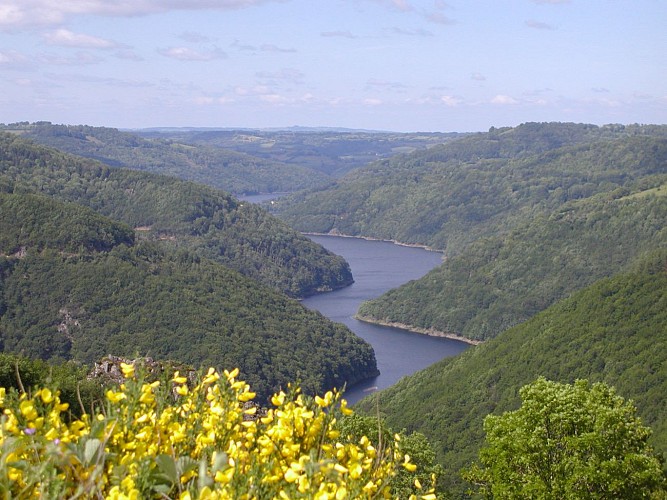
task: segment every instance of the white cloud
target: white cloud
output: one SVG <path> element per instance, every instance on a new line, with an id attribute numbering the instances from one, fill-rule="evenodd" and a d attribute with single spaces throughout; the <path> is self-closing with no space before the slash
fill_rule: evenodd
<path id="1" fill-rule="evenodd" d="M 505 95 L 501 95 L 499 94 L 492 98 L 490 102 L 493 104 L 505 105 L 509 105 L 516 104 L 519 102 L 517 100 L 509 96 Z"/>
<path id="2" fill-rule="evenodd" d="M 169 47 L 171 48 L 161 49 L 158 52 L 163 56 L 182 61 L 208 61 L 216 59 L 221 59 L 226 57 L 225 53 L 219 49 L 215 49 L 211 51 L 202 52 L 185 47 Z"/>
<path id="3" fill-rule="evenodd" d="M 66 29 L 59 29 L 44 35 L 46 42 L 51 45 L 56 45 L 70 47 L 96 49 L 106 49 L 119 47 L 117 43 L 110 40 L 105 39 L 89 35 L 76 33 Z"/>
<path id="4" fill-rule="evenodd" d="M 358 36 L 353 34 L 349 31 L 330 31 L 326 32 L 323 32 L 319 34 L 323 37 L 340 37 L 353 39 L 358 38 Z"/>
<path id="5" fill-rule="evenodd" d="M 273 44 L 264 44 L 260 46 L 260 50 L 267 52 L 282 53 L 291 53 L 296 52 L 296 49 L 292 48 L 282 48 L 277 46 Z"/>
<path id="6" fill-rule="evenodd" d="M 441 102 L 447 106 L 451 107 L 455 107 L 456 106 L 462 102 L 462 100 L 456 97 L 449 95 L 445 95 L 440 98 Z"/>
<path id="7" fill-rule="evenodd" d="M 180 33 L 179 38 L 187 42 L 192 43 L 208 43 L 211 41 L 209 37 L 199 33 L 189 31 Z"/>
<path id="8" fill-rule="evenodd" d="M 270 94 L 275 92 L 266 85 L 257 85 L 252 87 L 243 87 L 239 86 L 234 89 L 236 95 L 241 96 L 257 96 Z"/>
<path id="9" fill-rule="evenodd" d="M 11 50 L 9 51 L 0 51 L 0 64 L 4 65 L 11 64 L 9 65 L 21 64 L 27 62 L 26 56 L 16 51 Z"/>
<path id="10" fill-rule="evenodd" d="M 526 26 L 530 28 L 541 30 L 554 30 L 557 28 L 552 25 L 542 22 L 534 20 L 527 20 L 525 23 Z"/>
<path id="11" fill-rule="evenodd" d="M 294 83 L 299 83 L 303 82 L 304 74 L 300 70 L 293 68 L 284 68 L 277 71 L 265 71 L 257 72 L 256 75 L 259 78 L 273 80 L 277 80 L 288 81 Z"/>
<path id="12" fill-rule="evenodd" d="M 14 83 L 19 86 L 28 87 L 33 85 L 33 81 L 31 79 L 25 78 L 19 78 L 15 80 L 14 79 Z"/>
<path id="13" fill-rule="evenodd" d="M 382 104 L 383 102 L 382 100 L 375 98 L 366 98 L 368 99 L 364 99 L 363 103 L 366 105 L 371 106 L 377 106 Z"/>
<path id="14" fill-rule="evenodd" d="M 115 56 L 120 59 L 136 61 L 142 61 L 145 59 L 134 51 L 130 49 L 123 49 L 114 53 Z"/>
<path id="15" fill-rule="evenodd" d="M 424 17 L 429 21 L 433 23 L 445 25 L 449 25 L 456 24 L 456 21 L 446 16 L 440 12 L 433 12 L 424 14 Z"/>
<path id="16" fill-rule="evenodd" d="M 259 96 L 259 99 L 264 102 L 271 104 L 284 104 L 292 101 L 288 98 L 279 94 L 273 94 L 264 94 Z"/>
<path id="17" fill-rule="evenodd" d="M 140 16 L 169 11 L 186 10 L 226 10 L 246 8 L 254 5 L 283 0 L 57 0 L 0 0 L 0 26 L 12 30 L 20 26 L 35 25 L 51 25 L 61 23 L 68 17 L 74 15 L 123 16 Z"/>
<path id="18" fill-rule="evenodd" d="M 389 6 L 399 11 L 406 12 L 414 10 L 414 8 L 408 0 L 374 0 L 375 2 L 380 4 Z"/>
<path id="19" fill-rule="evenodd" d="M 237 101 L 234 98 L 226 96 L 217 97 L 205 96 L 201 96 L 193 98 L 189 100 L 196 105 L 204 106 L 219 105 L 223 105 L 235 102 Z"/>
<path id="20" fill-rule="evenodd" d="M 154 87 L 153 83 L 145 81 L 126 79 L 122 79 L 111 77 L 99 77 L 82 74 L 66 74 L 46 73 L 44 76 L 50 80 L 61 83 L 68 82 L 82 83 L 80 82 L 99 84 L 115 87 L 148 88 Z"/>
<path id="21" fill-rule="evenodd" d="M 486 77 L 482 74 L 478 72 L 473 72 L 470 77 L 472 80 L 481 81 L 485 81 L 486 79 Z"/>
<path id="22" fill-rule="evenodd" d="M 93 53 L 85 51 L 80 51 L 72 56 L 67 57 L 53 54 L 45 54 L 40 57 L 40 62 L 47 64 L 66 66 L 85 66 L 102 62 L 104 59 Z"/>
<path id="23" fill-rule="evenodd" d="M 399 91 L 403 91 L 408 88 L 406 85 L 400 82 L 392 81 L 388 81 L 375 78 L 372 78 L 367 81 L 367 87 L 377 88 L 381 88 L 387 90 Z"/>
<path id="24" fill-rule="evenodd" d="M 419 28 L 420 29 L 406 29 L 397 27 L 391 29 L 392 33 L 400 35 L 413 36 L 430 37 L 434 36 L 433 33 L 427 30 Z"/>

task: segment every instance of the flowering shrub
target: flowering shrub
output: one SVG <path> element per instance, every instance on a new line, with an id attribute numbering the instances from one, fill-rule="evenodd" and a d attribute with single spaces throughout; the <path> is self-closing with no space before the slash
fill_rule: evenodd
<path id="1" fill-rule="evenodd" d="M 125 383 L 106 392 L 106 400 L 96 414 L 84 414 L 81 419 L 68 420 L 66 403 L 61 403 L 58 391 L 45 387 L 28 394 L 0 388 L 1 425 L 0 430 L 0 496 L 5 497 L 85 498 L 136 499 L 140 498 L 223 499 L 311 498 L 317 499 L 392 498 L 391 481 L 399 470 L 415 471 L 416 466 L 401 449 L 400 436 L 379 448 L 365 436 L 353 441 L 341 439 L 335 425 L 341 414 L 350 414 L 351 410 L 335 391 L 310 399 L 294 390 L 287 394 L 280 392 L 271 398 L 272 407 L 260 413 L 256 406 L 246 404 L 255 397 L 245 382 L 237 380 L 238 369 L 220 374 L 211 368 L 193 388 L 177 371 L 169 382 L 146 383 L 141 375 L 137 376 L 133 365 L 122 364 Z M 430 485 L 423 485 L 415 478 L 413 499 L 434 500 L 434 476 Z"/>

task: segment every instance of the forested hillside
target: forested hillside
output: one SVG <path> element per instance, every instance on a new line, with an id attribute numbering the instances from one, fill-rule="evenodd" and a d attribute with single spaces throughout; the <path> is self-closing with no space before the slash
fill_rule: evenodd
<path id="1" fill-rule="evenodd" d="M 603 127 L 569 124 L 526 124 L 515 128 L 493 130 L 487 133 L 473 135 L 408 155 L 399 155 L 354 171 L 330 187 L 299 193 L 277 202 L 277 212 L 294 227 L 302 231 L 371 237 L 425 245 L 444 251 L 448 256 L 459 253 L 477 238 L 500 234 L 540 213 L 550 213 L 568 201 L 586 198 L 598 193 L 625 192 L 633 187 L 653 185 L 646 177 L 656 174 L 667 174 L 667 126 Z"/>
<path id="2" fill-rule="evenodd" d="M 332 323 L 317 313 L 307 310 L 297 302 L 236 272 L 184 249 L 174 250 L 154 242 L 142 241 L 135 243 L 130 228 L 104 218 L 87 208 L 31 194 L 0 194 L 2 233 L 0 240 L 0 350 L 48 360 L 71 359 L 88 364 L 108 354 L 132 357 L 139 355 L 188 363 L 196 367 L 241 368 L 244 377 L 263 399 L 291 381 L 299 381 L 309 394 L 356 382 L 378 374 L 372 348 L 342 325 Z"/>
<path id="3" fill-rule="evenodd" d="M 382 161 L 353 172 L 328 189 L 301 193 L 277 203 L 280 215 L 300 230 L 373 237 L 426 245 L 443 250 L 447 258 L 443 265 L 422 279 L 395 290 L 359 308 L 361 318 L 485 340 L 525 320 L 571 292 L 613 273 L 643 250 L 666 245 L 667 126 L 606 126 L 528 123 L 514 128 L 490 130 L 423 151 Z"/>
<path id="4" fill-rule="evenodd" d="M 493 339 L 470 349 L 455 358 L 446 359 L 361 402 L 358 407 L 373 415 L 379 410 L 390 426 L 424 433 L 436 449 L 439 461 L 447 471 L 444 477 L 448 487 L 461 494 L 465 488 L 458 475 L 459 469 L 474 460 L 483 439 L 482 421 L 485 415 L 517 408 L 519 404 L 519 388 L 542 376 L 557 381 L 570 383 L 579 378 L 605 382 L 615 387 L 621 396 L 634 400 L 643 422 L 653 428 L 652 444 L 663 457 L 667 456 L 667 252 L 663 249 L 640 258 L 621 274 L 601 280 Z"/>
<path id="5" fill-rule="evenodd" d="M 305 296 L 321 290 L 335 289 L 353 282 L 349 268 L 345 261 L 315 244 L 260 208 L 250 203 L 242 203 L 226 193 L 208 187 L 164 176 L 124 169 L 115 168 L 38 145 L 10 133 L 0 133 L 0 192 L 33 192 L 88 206 L 100 214 L 125 223 L 136 229 L 143 239 L 157 240 L 174 247 L 187 249 L 200 256 L 212 259 L 295 297 Z"/>
<path id="6" fill-rule="evenodd" d="M 123 132 L 113 128 L 103 127 L 56 125 L 46 122 L 24 123 L 6 125 L 0 128 L 31 139 L 41 144 L 53 147 L 65 152 L 98 160 L 110 166 L 128 168 L 167 175 L 204 184 L 236 194 L 267 192 L 286 192 L 318 186 L 328 182 L 328 177 L 322 173 L 294 164 L 288 164 L 268 158 L 264 159 L 227 148 L 202 145 L 195 146 L 185 142 L 160 138 L 144 138 L 133 133 Z"/>
<path id="7" fill-rule="evenodd" d="M 615 199 L 606 193 L 563 204 L 557 212 L 538 216 L 503 235 L 480 239 L 468 246 L 465 252 L 449 259 L 421 279 L 406 284 L 362 305 L 358 315 L 372 321 L 401 323 L 421 328 L 456 334 L 475 340 L 486 340 L 525 320 L 559 300 L 599 279 L 613 274 L 644 251 L 667 246 L 667 183 L 662 186 Z"/>

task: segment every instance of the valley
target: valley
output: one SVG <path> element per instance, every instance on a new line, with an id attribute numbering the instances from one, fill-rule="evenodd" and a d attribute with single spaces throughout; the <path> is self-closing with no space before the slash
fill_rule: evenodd
<path id="1" fill-rule="evenodd" d="M 296 380 L 308 395 L 347 385 L 349 399 L 361 415 L 380 415 L 391 428 L 425 435 L 443 471 L 440 492 L 462 497 L 466 488 L 459 471 L 474 462 L 483 441 L 483 417 L 517 408 L 519 389 L 542 377 L 569 384 L 580 378 L 607 383 L 636 404 L 641 419 L 654 431 L 649 441 L 658 455 L 667 456 L 666 420 L 667 284 L 667 127 L 658 125 L 592 125 L 565 123 L 530 123 L 473 134 L 401 134 L 343 131 L 213 131 L 157 129 L 137 133 L 100 127 L 62 126 L 40 122 L 3 125 L 0 137 L 0 335 L 2 350 L 59 364 L 69 360 L 87 365 L 105 355 L 148 356 L 198 367 L 239 368 L 261 402 Z M 228 193 L 261 193 L 262 206 Z"/>

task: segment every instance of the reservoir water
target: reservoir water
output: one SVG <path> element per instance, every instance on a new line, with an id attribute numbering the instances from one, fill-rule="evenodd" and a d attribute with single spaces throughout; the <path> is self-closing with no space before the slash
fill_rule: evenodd
<path id="1" fill-rule="evenodd" d="M 332 236 L 309 236 L 309 238 L 338 255 L 342 256 L 350 265 L 355 282 L 346 288 L 308 298 L 302 301 L 305 306 L 318 311 L 333 321 L 345 324 L 356 334 L 371 344 L 375 352 L 380 376 L 346 389 L 345 397 L 351 405 L 373 391 L 390 387 L 403 377 L 420 370 L 446 357 L 455 356 L 470 346 L 463 342 L 415 333 L 400 329 L 361 322 L 353 318 L 362 302 L 376 297 L 411 280 L 418 279 L 441 263 L 441 254 L 420 248 L 397 245 L 389 242 Z M 284 194 L 271 193 L 257 195 L 241 196 L 240 199 L 256 203 L 263 203 L 279 197 Z"/>
<path id="2" fill-rule="evenodd" d="M 391 386 L 401 378 L 424 368 L 445 357 L 456 355 L 467 348 L 468 344 L 454 340 L 423 335 L 396 328 L 375 325 L 359 321 L 353 318 L 361 302 L 377 297 L 387 291 L 411 280 L 419 278 L 441 263 L 441 254 L 414 247 L 401 246 L 388 242 L 331 236 L 308 236 L 314 241 L 340 256 L 344 257 L 350 265 L 355 282 L 346 288 L 308 298 L 301 302 L 307 307 L 319 311 L 330 319 L 344 324 L 372 345 L 375 350 L 380 376 L 347 389 L 344 397 L 352 404 L 375 390 Z"/>

